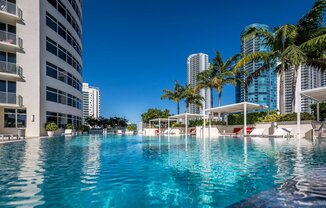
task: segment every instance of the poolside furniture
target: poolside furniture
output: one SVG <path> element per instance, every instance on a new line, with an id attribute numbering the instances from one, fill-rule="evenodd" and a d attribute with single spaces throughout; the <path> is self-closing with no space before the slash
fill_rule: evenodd
<path id="1" fill-rule="evenodd" d="M 168 134 L 170 135 L 179 136 L 181 132 L 179 129 L 171 129 L 170 133 Z"/>
<path id="2" fill-rule="evenodd" d="M 264 135 L 264 137 L 279 138 L 291 137 L 291 134 L 292 128 L 277 128 L 275 132 L 271 135 Z"/>
<path id="3" fill-rule="evenodd" d="M 117 130 L 117 134 L 120 135 L 122 135 L 122 130 Z"/>
<path id="4" fill-rule="evenodd" d="M 2 141 L 4 141 L 5 137 L 8 139 L 9 142 L 12 138 L 13 140 L 15 136 L 17 139 L 17 140 L 20 139 L 19 135 L 15 134 L 17 135 L 13 134 L 0 134 L 1 140 Z"/>
<path id="5" fill-rule="evenodd" d="M 168 135 L 170 133 L 171 129 L 170 128 L 165 130 L 164 129 L 163 135 Z"/>
<path id="6" fill-rule="evenodd" d="M 71 129 L 65 129 L 64 133 L 62 133 L 62 136 L 72 136 L 73 134 L 73 130 Z"/>
<path id="7" fill-rule="evenodd" d="M 192 135 L 196 135 L 196 129 L 190 129 L 189 134 L 189 135 L 194 136 Z"/>
<path id="8" fill-rule="evenodd" d="M 248 136 L 250 137 L 263 136 L 263 134 L 265 130 L 265 128 L 256 128 L 252 130 L 252 131 Z"/>

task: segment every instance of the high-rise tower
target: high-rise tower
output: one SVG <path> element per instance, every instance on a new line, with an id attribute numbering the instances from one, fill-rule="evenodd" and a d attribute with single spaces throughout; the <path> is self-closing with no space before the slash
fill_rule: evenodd
<path id="1" fill-rule="evenodd" d="M 247 88 L 247 92 L 245 92 L 244 87 L 239 81 L 236 88 L 236 101 L 237 103 L 245 101 L 255 103 L 269 107 L 269 109 L 276 110 L 278 105 L 277 92 L 277 75 L 273 68 L 271 68 L 260 73 L 258 77 L 253 79 L 251 84 Z M 266 51 L 270 50 L 264 45 L 264 39 L 258 35 L 250 34 L 246 34 L 249 29 L 254 28 L 258 28 L 266 30 L 270 30 L 267 25 L 257 24 L 253 24 L 248 26 L 247 26 L 241 35 L 241 51 L 242 57 L 252 53 L 262 51 Z M 258 70 L 262 67 L 263 63 L 259 61 L 255 61 L 245 65 L 242 69 L 247 72 L 247 75 L 253 73 Z M 244 80 L 246 75 L 242 75 L 238 77 Z"/>
<path id="2" fill-rule="evenodd" d="M 0 131 L 4 133 L 16 133 L 18 128 L 25 128 L 27 137 L 36 137 L 46 134 L 44 127 L 45 122 L 53 121 L 62 127 L 67 123 L 71 123 L 75 126 L 81 125 L 82 117 L 82 0 L 35 0 L 31 1 L 21 0 L 0 0 L 0 103 L 0 114 L 4 121 L 0 123 Z"/>
<path id="3" fill-rule="evenodd" d="M 193 54 L 188 57 L 187 62 L 187 84 L 192 86 L 192 87 L 196 86 L 197 82 L 197 75 L 201 72 L 208 69 L 209 67 L 208 54 L 199 53 L 197 54 Z M 201 89 L 200 93 L 205 99 L 203 102 L 203 107 L 207 108 L 206 109 L 211 107 L 210 104 L 210 98 L 211 98 L 209 89 Z M 190 105 L 188 111 L 190 113 L 197 114 L 202 113 L 202 109 L 195 105 L 191 104 Z"/>

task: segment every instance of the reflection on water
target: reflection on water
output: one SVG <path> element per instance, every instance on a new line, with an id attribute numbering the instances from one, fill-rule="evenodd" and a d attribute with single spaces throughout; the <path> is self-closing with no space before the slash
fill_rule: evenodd
<path id="1" fill-rule="evenodd" d="M 326 143 L 320 142 L 315 144 L 306 140 L 285 139 L 239 138 L 222 137 L 218 139 L 185 137 L 166 137 L 110 136 L 106 137 L 98 136 L 33 140 L 17 143 L 0 145 L 0 207 L 130 207 L 169 207 L 173 206 L 192 207 L 224 207 L 264 191 L 283 186 L 292 178 L 300 179 L 299 187 L 307 183 L 307 171 L 322 166 L 326 165 Z M 314 191 L 318 194 L 319 189 Z"/>

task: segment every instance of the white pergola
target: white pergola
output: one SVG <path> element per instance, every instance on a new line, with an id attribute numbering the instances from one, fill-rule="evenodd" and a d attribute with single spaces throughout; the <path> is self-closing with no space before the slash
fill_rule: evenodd
<path id="1" fill-rule="evenodd" d="M 243 103 L 239 103 L 227 105 L 224 106 L 207 109 L 206 108 L 206 112 L 211 113 L 235 113 L 244 112 L 244 135 L 246 134 L 247 124 L 247 111 L 256 110 L 258 110 L 268 108 L 267 106 L 260 105 L 255 103 L 245 102 L 241 102 Z"/>
<path id="2" fill-rule="evenodd" d="M 320 121 L 320 110 L 319 106 L 320 102 L 326 101 L 326 87 L 320 87 L 318 88 L 317 88 L 301 91 L 301 95 L 316 101 L 317 103 L 317 121 Z"/>
<path id="3" fill-rule="evenodd" d="M 205 117 L 208 117 L 203 114 L 194 114 L 188 113 L 185 113 L 181 114 L 175 115 L 168 117 L 168 128 L 170 128 L 170 120 L 174 119 L 175 120 L 183 119 L 185 123 L 185 130 L 187 136 L 188 130 L 188 120 L 191 119 L 200 118 L 204 118 L 204 124 L 205 122 Z"/>
<path id="4" fill-rule="evenodd" d="M 159 132 L 161 132 L 161 123 L 168 123 L 168 127 L 169 125 L 170 120 L 178 121 L 177 120 L 177 119 L 162 118 L 155 118 L 157 119 L 153 119 L 149 120 L 149 125 L 151 126 L 152 123 L 157 122 L 158 122 L 159 126 Z"/>
<path id="5" fill-rule="evenodd" d="M 320 102 L 326 101 L 326 87 L 320 87 L 316 88 L 307 90 L 304 90 L 300 92 L 300 95 L 311 99 L 316 101 L 317 103 L 317 121 L 320 121 Z M 298 134 L 300 134 L 300 129 L 301 122 L 300 115 L 300 111 L 298 111 L 297 120 L 297 132 L 299 132 Z M 301 103 L 301 99 L 300 97 L 300 101 Z"/>

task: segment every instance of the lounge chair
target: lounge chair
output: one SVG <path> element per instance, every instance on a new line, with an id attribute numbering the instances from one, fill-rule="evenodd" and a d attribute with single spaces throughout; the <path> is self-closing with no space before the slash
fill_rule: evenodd
<path id="1" fill-rule="evenodd" d="M 252 137 L 263 136 L 263 134 L 265 130 L 265 128 L 256 128 L 254 129 L 253 129 L 251 133 L 248 135 L 245 136 Z"/>
<path id="2" fill-rule="evenodd" d="M 122 130 L 117 130 L 117 134 L 121 135 L 123 133 Z"/>
<path id="3" fill-rule="evenodd" d="M 71 129 L 65 129 L 64 133 L 62 133 L 62 136 L 72 136 L 73 134 L 73 130 Z"/>
<path id="4" fill-rule="evenodd" d="M 280 138 L 291 137 L 291 134 L 290 134 L 292 130 L 292 128 L 277 128 L 275 132 L 274 131 L 273 135 L 265 135 L 263 136 L 275 138 Z"/>
<path id="5" fill-rule="evenodd" d="M 164 130 L 163 134 L 166 135 L 168 135 L 170 133 L 171 129 L 171 128 Z"/>
<path id="6" fill-rule="evenodd" d="M 170 134 L 170 135 L 179 136 L 181 132 L 179 129 L 171 129 Z"/>

